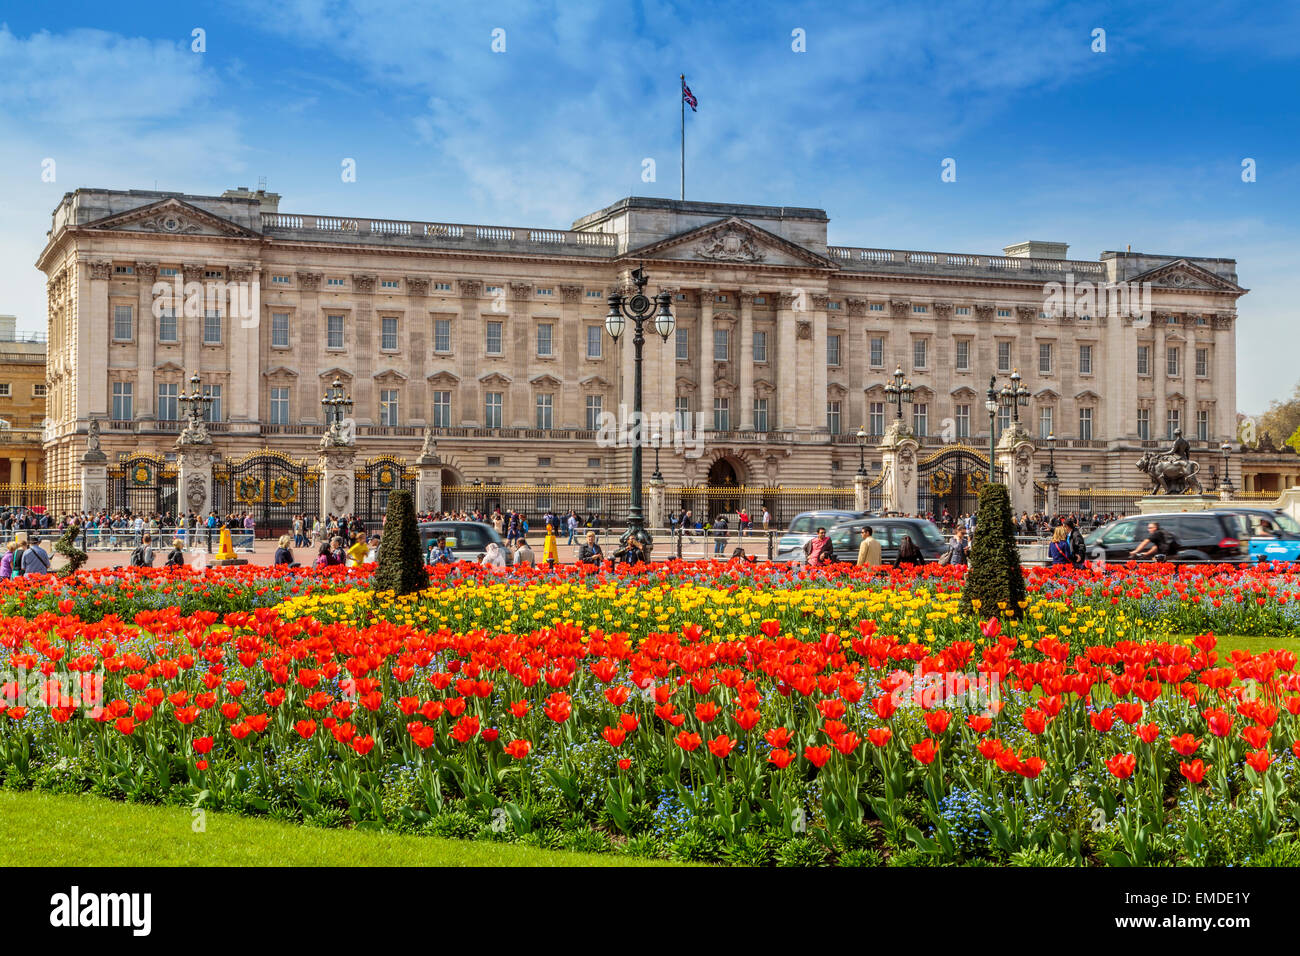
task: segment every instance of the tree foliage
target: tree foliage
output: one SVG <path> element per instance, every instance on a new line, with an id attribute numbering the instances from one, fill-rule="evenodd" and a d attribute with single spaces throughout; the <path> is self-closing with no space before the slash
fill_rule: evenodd
<path id="1" fill-rule="evenodd" d="M 1264 413 L 1256 419 L 1255 433 L 1247 443 L 1254 447 L 1265 433 L 1269 434 L 1275 445 L 1293 444 L 1291 440 L 1300 429 L 1300 383 L 1296 384 L 1289 399 L 1275 399 Z"/>
<path id="2" fill-rule="evenodd" d="M 76 547 L 75 541 L 81 530 L 80 526 L 74 522 L 66 530 L 56 543 L 54 549 L 56 553 L 64 556 L 69 562 L 63 567 L 54 572 L 60 576 L 66 577 L 74 574 L 87 559 L 86 552 Z"/>
<path id="3" fill-rule="evenodd" d="M 961 611 L 985 617 L 1014 618 L 1020 614 L 1026 597 L 1026 587 L 1015 541 L 1008 490 L 1003 484 L 985 483 L 980 490 L 976 524 L 960 606 Z"/>

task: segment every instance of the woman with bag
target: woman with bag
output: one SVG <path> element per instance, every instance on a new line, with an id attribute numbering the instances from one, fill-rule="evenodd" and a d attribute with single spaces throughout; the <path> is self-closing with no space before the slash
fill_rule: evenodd
<path id="1" fill-rule="evenodd" d="M 1074 565 L 1073 556 L 1069 541 L 1069 533 L 1066 525 L 1057 525 L 1053 531 L 1051 543 L 1049 544 L 1048 553 L 1051 566 L 1064 565 Z"/>

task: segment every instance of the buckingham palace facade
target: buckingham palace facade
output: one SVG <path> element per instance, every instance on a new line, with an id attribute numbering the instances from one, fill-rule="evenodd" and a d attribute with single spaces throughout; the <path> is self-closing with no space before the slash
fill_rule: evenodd
<path id="1" fill-rule="evenodd" d="M 98 419 L 106 456 L 145 451 L 171 457 L 191 374 L 200 376 L 216 448 L 230 459 L 264 448 L 314 460 L 324 428 L 321 397 L 337 378 L 351 395 L 358 453 L 414 458 L 431 431 L 445 482 L 627 484 L 631 454 L 601 427 L 631 403 L 632 343 L 605 334 L 606 297 L 643 265 L 653 292 L 670 291 L 677 330 L 666 342 L 651 333 L 644 352 L 644 409 L 700 428 L 692 444 L 663 447 L 659 464 L 668 485 L 849 486 L 864 454 L 869 471 L 880 468 L 875 446 L 898 412 L 884 392 L 899 367 L 915 390 L 902 412 L 924 450 L 951 443 L 988 448 L 987 387 L 1018 370 L 1031 397 L 1016 413 L 1037 440 L 1054 434 L 1055 469 L 1064 485 L 1137 488 L 1134 460 L 1181 428 L 1207 474 L 1218 461 L 1218 443 L 1235 435 L 1235 328 L 1240 287 L 1233 259 L 1107 251 L 1094 260 L 1069 260 L 1063 242 L 1023 242 L 992 255 L 827 245 L 827 214 L 823 210 L 627 197 L 560 230 L 281 213 L 278 195 L 238 188 L 216 196 L 78 188 L 61 199 L 39 261 L 48 285 L 48 424 L 44 437 L 48 481 L 75 483 L 90 421 Z"/>

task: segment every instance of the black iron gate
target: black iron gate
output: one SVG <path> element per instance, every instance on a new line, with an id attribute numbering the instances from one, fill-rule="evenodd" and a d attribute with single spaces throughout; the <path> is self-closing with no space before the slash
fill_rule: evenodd
<path id="1" fill-rule="evenodd" d="M 945 510 L 951 519 L 977 511 L 979 490 L 989 480 L 989 458 L 968 446 L 951 446 L 920 460 L 917 467 L 918 481 L 918 510 L 923 515 L 932 515 L 934 520 L 942 522 Z M 1005 473 L 1000 468 L 995 470 L 995 480 L 1005 484 Z"/>
<path id="2" fill-rule="evenodd" d="M 117 464 L 108 469 L 108 508 L 110 512 L 126 512 L 143 515 L 175 515 L 177 506 L 177 472 L 174 464 L 166 461 L 162 455 L 145 452 L 138 452 L 121 456 Z"/>
<path id="3" fill-rule="evenodd" d="M 254 519 L 257 537 L 276 537 L 292 530 L 293 516 L 304 514 L 308 522 L 320 513 L 320 474 L 304 460 L 296 459 L 277 451 L 264 449 L 226 463 L 216 471 L 216 505 L 220 515 L 251 513 Z"/>
<path id="4" fill-rule="evenodd" d="M 368 460 L 356 471 L 354 479 L 354 510 L 357 517 L 366 523 L 366 527 L 378 528 L 387 512 L 388 498 L 392 491 L 401 490 L 410 491 L 413 497 L 416 491 L 417 473 L 407 467 L 406 460 L 390 455 L 383 455 Z"/>

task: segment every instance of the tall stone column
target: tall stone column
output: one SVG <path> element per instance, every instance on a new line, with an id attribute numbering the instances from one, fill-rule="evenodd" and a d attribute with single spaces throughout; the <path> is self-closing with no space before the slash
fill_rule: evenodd
<path id="1" fill-rule="evenodd" d="M 714 290 L 705 288 L 700 290 L 699 321 L 699 351 L 698 360 L 699 374 L 698 397 L 699 405 L 696 411 L 703 414 L 706 429 L 712 430 L 714 425 L 714 380 L 713 318 Z"/>
<path id="2" fill-rule="evenodd" d="M 248 265 L 230 266 L 226 271 L 228 279 L 226 303 L 224 308 L 230 372 L 230 410 L 227 416 L 233 421 L 260 422 L 260 400 L 263 393 L 260 373 L 261 363 L 261 338 L 259 331 L 261 316 L 260 289 L 260 270 Z"/>
<path id="3" fill-rule="evenodd" d="M 750 431 L 754 430 L 754 394 L 753 303 L 756 293 L 752 290 L 740 290 L 739 297 L 741 309 L 740 328 L 740 340 L 738 344 L 738 353 L 735 358 L 739 368 L 739 415 L 740 431 Z"/>
<path id="4" fill-rule="evenodd" d="M 829 296 L 824 294 L 807 295 L 813 310 L 808 315 L 811 325 L 811 384 L 812 398 L 809 423 L 811 431 L 815 433 L 828 433 L 827 411 L 828 397 L 828 378 L 827 349 L 828 329 L 827 310 L 829 306 Z"/>
<path id="5" fill-rule="evenodd" d="M 455 400 L 458 406 L 461 426 L 476 428 L 480 423 L 479 413 L 483 410 L 478 380 L 480 359 L 484 351 L 483 332 L 479 300 L 484 284 L 478 280 L 458 280 L 457 285 L 461 300 L 460 316 L 457 320 L 456 350 L 459 383 Z M 493 304 L 500 302 L 502 311 L 493 314 L 493 319 L 505 322 L 507 314 L 504 310 L 504 299 L 496 299 Z"/>
<path id="6" fill-rule="evenodd" d="M 112 270 L 112 260 L 96 260 L 84 263 L 80 271 L 80 280 L 85 287 L 79 291 L 76 321 L 74 332 L 78 339 L 76 355 L 76 417 L 107 418 L 110 411 L 110 388 L 107 377 L 107 369 L 112 321 L 109 311 L 108 288 Z"/>
<path id="7" fill-rule="evenodd" d="M 193 310 L 187 311 L 178 307 L 177 318 L 181 338 L 184 370 L 187 374 L 203 370 L 203 348 L 202 343 L 205 306 L 201 301 L 197 308 L 197 315 L 193 314 Z M 204 264 L 188 262 L 182 266 L 184 285 L 188 286 L 192 283 L 197 283 L 200 289 L 205 289 L 206 280 L 204 276 L 206 269 Z"/>
<path id="8" fill-rule="evenodd" d="M 561 304 L 561 316 L 556 322 L 555 332 L 559 354 L 560 371 L 556 376 L 564 385 L 557 394 L 554 421 L 556 428 L 577 429 L 585 426 L 585 395 L 577 385 L 584 376 L 579 373 L 586 346 L 586 323 L 582 321 L 581 311 L 583 287 L 579 285 L 560 285 Z M 647 348 L 647 358 L 654 352 Z"/>
<path id="9" fill-rule="evenodd" d="M 158 274 L 158 264 L 154 262 L 136 262 L 134 267 L 138 286 L 136 336 L 138 362 L 137 371 L 135 405 L 137 419 L 152 421 L 156 419 L 156 391 L 154 374 L 157 331 L 157 322 L 152 309 L 152 287 Z M 180 315 L 182 303 L 177 303 L 177 314 Z"/>
<path id="10" fill-rule="evenodd" d="M 428 379 L 429 369 L 426 365 L 433 348 L 433 328 L 428 299 L 430 279 L 424 276 L 407 276 L 405 282 L 408 299 L 408 308 L 403 321 L 403 338 L 407 345 L 410 367 L 410 378 L 407 397 L 410 409 L 405 418 L 412 424 L 430 422 L 432 414 L 431 389 Z"/>
<path id="11" fill-rule="evenodd" d="M 779 292 L 776 297 L 777 305 L 774 355 L 770 359 L 775 375 L 776 395 L 775 409 L 768 409 L 775 430 L 790 431 L 797 427 L 798 373 L 796 352 L 797 342 L 796 314 L 793 309 L 796 297 L 792 292 Z"/>
<path id="12" fill-rule="evenodd" d="M 918 510 L 917 454 L 919 446 L 910 429 L 902 419 L 896 419 L 888 428 L 880 446 L 882 458 L 884 511 L 913 516 Z"/>
<path id="13" fill-rule="evenodd" d="M 293 383 L 295 402 L 292 406 L 303 422 L 316 423 L 319 406 L 317 400 L 322 389 L 318 371 L 330 368 L 334 363 L 329 361 L 324 349 L 326 340 L 325 315 L 319 306 L 319 287 L 324 273 L 297 272 L 298 306 L 296 312 L 290 312 L 292 322 L 290 342 L 298 344 L 298 353 L 305 357 L 303 362 L 316 371 L 312 377 L 302 376 Z"/>
<path id="14" fill-rule="evenodd" d="M 378 405 L 374 387 L 374 357 L 378 352 L 378 343 L 375 328 L 373 295 L 377 279 L 375 275 L 352 275 L 355 312 L 355 342 L 351 353 L 356 365 L 356 373 L 353 382 L 353 392 L 355 403 L 354 413 L 358 422 L 378 423 Z"/>
<path id="15" fill-rule="evenodd" d="M 322 448 L 318 466 L 322 477 L 323 489 L 321 500 L 321 517 L 347 515 L 355 512 L 355 447 L 345 444 Z"/>
<path id="16" fill-rule="evenodd" d="M 864 512 L 869 510 L 869 476 L 859 473 L 854 477 L 855 511 Z"/>

